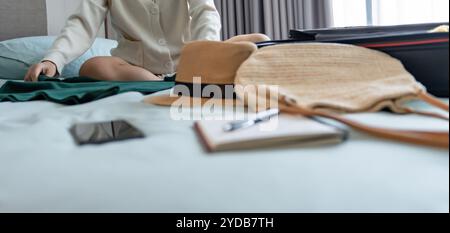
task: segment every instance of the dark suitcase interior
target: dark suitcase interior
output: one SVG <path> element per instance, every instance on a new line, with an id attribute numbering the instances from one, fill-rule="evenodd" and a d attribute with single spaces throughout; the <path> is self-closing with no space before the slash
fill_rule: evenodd
<path id="1" fill-rule="evenodd" d="M 301 30 L 291 30 L 290 37 L 292 38 L 288 40 L 272 41 L 260 43 L 257 46 L 262 47 L 279 44 L 292 43 L 309 43 L 313 42 L 336 43 L 351 44 L 378 50 L 386 53 L 400 60 L 411 74 L 428 89 L 430 93 L 439 97 L 449 97 L 449 33 L 430 33 L 429 31 L 441 25 L 448 25 L 448 23 L 435 23 L 431 24 L 425 24 L 377 27 L 356 27 L 346 28 L 324 29 L 300 31 Z"/>

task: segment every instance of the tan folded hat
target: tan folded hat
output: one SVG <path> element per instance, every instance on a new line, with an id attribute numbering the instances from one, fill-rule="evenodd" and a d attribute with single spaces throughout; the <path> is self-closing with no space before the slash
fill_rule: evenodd
<path id="1" fill-rule="evenodd" d="M 420 112 L 403 106 L 405 102 L 414 99 L 421 99 L 448 112 L 448 105 L 429 95 L 423 85 L 417 82 L 414 78 L 404 67 L 400 61 L 382 52 L 351 45 L 316 43 L 307 43 L 303 44 L 292 44 L 271 46 L 260 49 L 242 64 L 237 73 L 236 84 L 245 86 L 252 85 L 278 85 L 278 95 L 277 99 L 283 111 L 310 116 L 322 116 L 340 121 L 355 128 L 377 136 L 420 144 L 430 145 L 448 148 L 448 132 L 430 132 L 400 131 L 370 127 L 360 123 L 351 121 L 339 115 L 339 113 L 375 112 L 387 108 L 396 113 L 418 113 L 441 118 L 448 120 L 448 116 Z M 267 101 L 267 95 L 261 96 L 257 93 L 252 93 L 257 98 L 245 98 L 247 104 L 251 106 L 257 106 L 257 104 L 248 102 L 252 100 L 262 100 Z M 238 96 L 242 98 L 252 94 L 236 90 Z"/>
<path id="2" fill-rule="evenodd" d="M 148 97 L 144 102 L 157 105 L 166 106 L 176 105 L 191 106 L 202 105 L 206 103 L 215 102 L 215 104 L 225 104 L 223 105 L 238 104 L 234 92 L 234 87 L 236 72 L 242 63 L 253 53 L 257 50 L 257 46 L 253 43 L 249 42 L 228 42 L 206 41 L 198 41 L 187 44 L 182 51 L 176 77 L 176 85 L 170 94 Z"/>

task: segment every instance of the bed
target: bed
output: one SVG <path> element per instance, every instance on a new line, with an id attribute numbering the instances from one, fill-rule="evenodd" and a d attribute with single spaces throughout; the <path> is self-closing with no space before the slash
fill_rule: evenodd
<path id="1" fill-rule="evenodd" d="M 19 103 L 0 103 L 0 212 L 208 212 L 432 212 L 449 213 L 449 151 L 416 146 L 377 139 L 352 131 L 349 141 L 338 145 L 315 147 L 284 146 L 277 148 L 211 154 L 206 152 L 192 128 L 193 121 L 175 121 L 169 117 L 170 109 L 142 103 L 144 96 L 133 91 L 86 104 L 74 106 L 65 106 L 43 101 Z M 103 145 L 78 147 L 67 131 L 75 123 L 124 119 L 143 130 L 148 138 Z M 347 117 L 379 126 L 414 129 L 448 129 L 448 122 L 415 115 L 401 116 L 385 113 L 348 115 Z M 414 101 L 413 107 L 427 110 L 430 106 Z"/>

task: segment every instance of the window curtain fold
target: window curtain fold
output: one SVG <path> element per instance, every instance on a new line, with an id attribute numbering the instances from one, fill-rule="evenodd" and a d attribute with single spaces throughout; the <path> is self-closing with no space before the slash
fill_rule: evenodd
<path id="1" fill-rule="evenodd" d="M 252 33 L 264 33 L 274 39 L 284 39 L 288 38 L 290 29 L 307 29 L 328 27 L 332 25 L 332 4 L 331 0 L 215 0 L 216 7 L 221 15 L 223 27 L 222 34 L 223 39 L 227 39 L 236 35 Z"/>

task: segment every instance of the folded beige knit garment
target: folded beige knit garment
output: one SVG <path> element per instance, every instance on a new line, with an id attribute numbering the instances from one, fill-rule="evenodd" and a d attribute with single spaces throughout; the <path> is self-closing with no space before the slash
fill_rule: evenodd
<path id="1" fill-rule="evenodd" d="M 413 76 L 406 70 L 400 61 L 384 53 L 353 45 L 314 43 L 303 43 L 272 46 L 263 48 L 256 52 L 240 66 L 236 78 L 236 84 L 244 86 L 253 86 L 274 88 L 266 85 L 274 85 L 278 87 L 278 97 L 268 96 L 265 91 L 250 93 L 258 88 L 248 88 L 248 91 L 236 89 L 237 95 L 246 102 L 248 106 L 261 110 L 260 102 L 264 103 L 268 99 L 278 101 L 281 110 L 287 113 L 325 117 L 339 121 L 352 127 L 378 137 L 386 138 L 411 143 L 445 148 L 449 147 L 449 132 L 409 131 L 404 131 L 374 127 L 350 120 L 337 113 L 375 112 L 387 108 L 397 113 L 415 113 L 442 118 L 448 120 L 448 116 L 431 113 L 420 112 L 403 106 L 404 102 L 414 99 L 421 99 L 448 112 L 449 106 L 428 94 L 424 86 L 417 82 Z M 258 98 L 249 98 L 251 95 Z"/>
<path id="2" fill-rule="evenodd" d="M 422 93 L 426 92 L 425 88 L 419 83 L 414 78 L 404 67 L 401 62 L 384 53 L 351 45 L 310 43 L 312 44 L 295 44 L 266 47 L 257 52 L 241 66 L 237 74 L 236 83 L 244 85 L 255 84 L 278 85 L 282 94 L 296 101 L 298 105 L 306 109 L 318 109 L 339 112 L 375 112 L 387 107 L 397 113 L 405 113 L 405 109 L 401 106 L 402 102 L 416 98 Z"/>

